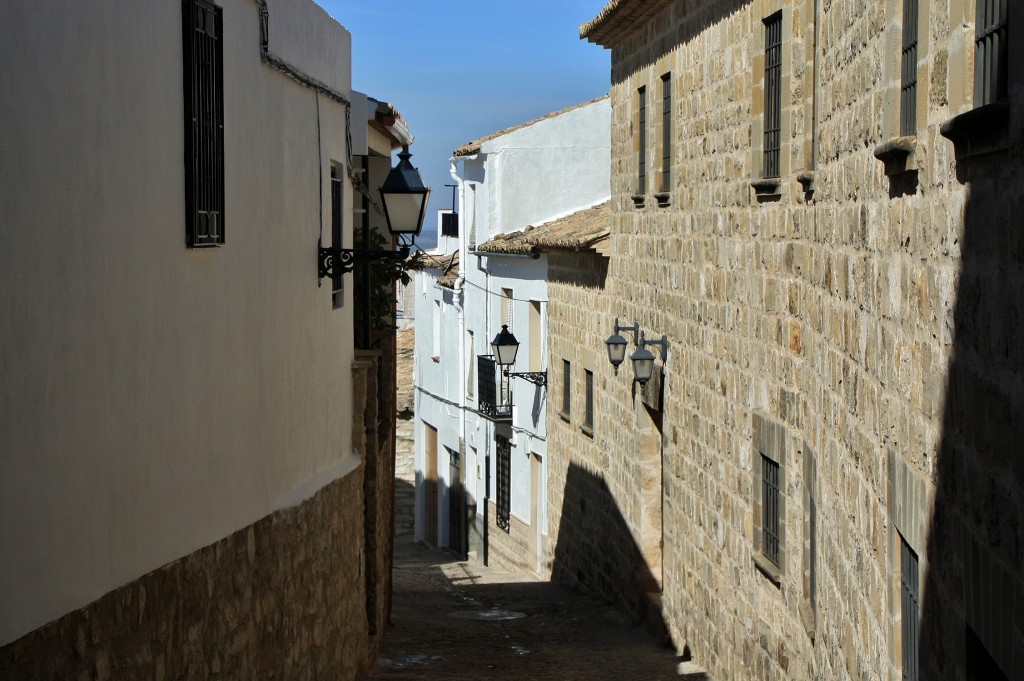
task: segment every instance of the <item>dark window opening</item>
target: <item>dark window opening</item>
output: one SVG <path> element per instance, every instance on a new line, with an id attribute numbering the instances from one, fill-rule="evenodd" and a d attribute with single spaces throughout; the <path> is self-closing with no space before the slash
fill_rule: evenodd
<path id="1" fill-rule="evenodd" d="M 568 418 L 571 414 L 571 363 L 567 360 L 563 360 L 562 403 L 562 415 Z"/>
<path id="2" fill-rule="evenodd" d="M 189 247 L 212 246 L 224 243 L 224 195 L 222 9 L 204 0 L 183 0 L 183 60 L 185 143 L 184 153 L 186 220 L 186 243 Z"/>
<path id="3" fill-rule="evenodd" d="M 511 446 L 509 440 L 499 434 L 496 438 L 496 474 L 496 510 L 497 514 L 496 521 L 498 527 L 506 532 L 510 531 L 510 502 L 511 480 Z"/>
<path id="4" fill-rule="evenodd" d="M 986 105 L 1008 98 L 1008 12 L 1009 0 L 978 0 L 976 17 L 975 68 L 974 98 L 976 106 Z"/>
<path id="5" fill-rule="evenodd" d="M 780 176 L 781 122 L 782 12 L 778 12 L 764 21 L 765 29 L 764 119 L 763 162 L 763 178 L 776 178 Z"/>
<path id="6" fill-rule="evenodd" d="M 642 87 L 638 90 L 639 107 L 638 112 L 638 182 L 637 193 L 643 195 L 646 191 L 646 88 Z"/>
<path id="7" fill-rule="evenodd" d="M 764 555 L 778 567 L 780 564 L 779 471 L 779 463 L 762 454 L 762 550 Z"/>
<path id="8" fill-rule="evenodd" d="M 332 166 L 331 171 L 331 223 L 332 247 L 339 248 L 343 247 L 342 240 L 342 181 L 338 174 L 338 169 Z M 341 308 L 344 300 L 342 272 L 336 267 L 332 279 L 332 303 L 334 308 Z"/>
<path id="9" fill-rule="evenodd" d="M 672 89 L 671 74 L 664 74 L 662 78 L 663 101 L 662 112 L 662 162 L 660 192 L 667 193 L 671 190 L 671 157 L 672 153 L 671 98 Z"/>
<path id="10" fill-rule="evenodd" d="M 901 114 L 900 135 L 912 135 L 916 133 L 918 38 L 918 22 L 919 4 L 918 0 L 904 0 L 902 22 L 901 100 L 900 109 Z"/>
<path id="11" fill-rule="evenodd" d="M 594 424 L 594 397 L 593 372 L 589 370 L 585 370 L 585 413 L 584 426 L 589 429 L 592 429 Z"/>
<path id="12" fill-rule="evenodd" d="M 458 227 L 458 213 L 443 213 L 441 216 L 441 232 L 442 236 L 451 237 L 458 237 L 459 232 Z"/>

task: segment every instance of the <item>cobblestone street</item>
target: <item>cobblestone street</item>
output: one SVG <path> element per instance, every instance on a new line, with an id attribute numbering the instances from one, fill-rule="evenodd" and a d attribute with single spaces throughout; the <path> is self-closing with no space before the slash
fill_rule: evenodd
<path id="1" fill-rule="evenodd" d="M 431 550 L 404 537 L 398 537 L 395 551 L 393 626 L 386 630 L 378 662 L 363 681 L 467 679 L 636 680 L 678 679 L 673 651 L 660 646 L 641 626 L 634 626 L 627 617 L 609 606 L 555 584 L 517 577 L 473 562 L 457 561 L 447 552 Z"/>

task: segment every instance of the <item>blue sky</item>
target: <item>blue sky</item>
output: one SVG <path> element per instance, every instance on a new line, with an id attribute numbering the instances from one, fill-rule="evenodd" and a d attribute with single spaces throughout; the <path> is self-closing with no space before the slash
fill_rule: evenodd
<path id="1" fill-rule="evenodd" d="M 610 83 L 609 51 L 578 38 L 578 26 L 594 18 L 606 3 L 602 0 L 446 0 L 435 2 L 420 0 L 388 0 L 372 3 L 350 0 L 317 0 L 322 7 L 352 33 L 353 87 L 377 99 L 390 102 L 403 114 L 416 138 L 410 152 L 427 185 L 433 189 L 425 230 L 436 227 L 436 210 L 451 206 L 449 159 L 453 150 L 473 139 L 606 94 Z"/>

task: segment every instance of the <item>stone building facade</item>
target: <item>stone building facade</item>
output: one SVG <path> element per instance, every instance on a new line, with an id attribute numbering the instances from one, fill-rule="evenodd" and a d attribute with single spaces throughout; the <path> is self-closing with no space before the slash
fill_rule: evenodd
<path id="1" fill-rule="evenodd" d="M 555 576 L 626 605 L 636 615 L 662 621 L 677 650 L 716 679 L 1021 678 L 1024 674 L 1024 474 L 1019 413 L 1024 404 L 1024 262 L 1019 219 L 1024 202 L 1020 160 L 1024 147 L 1024 31 L 1012 3 L 965 0 L 861 2 L 854 0 L 612 0 L 580 35 L 612 51 L 612 155 L 610 238 L 603 281 L 580 281 L 590 263 L 570 263 L 566 286 L 551 285 L 549 361 L 594 362 L 595 423 L 585 438 L 569 432 L 557 409 L 548 410 Z M 615 375 L 601 355 L 617 320 L 669 343 L 654 380 L 644 388 L 633 382 L 628 360 Z M 549 399 L 561 404 L 557 365 Z M 570 493 L 570 477 L 584 493 Z"/>

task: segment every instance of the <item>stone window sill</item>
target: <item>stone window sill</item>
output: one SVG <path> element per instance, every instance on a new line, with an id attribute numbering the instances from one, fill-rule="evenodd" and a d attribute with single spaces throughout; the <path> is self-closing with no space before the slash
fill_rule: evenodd
<path id="1" fill-rule="evenodd" d="M 653 196 L 657 201 L 659 207 L 667 207 L 671 205 L 671 193 L 658 193 Z"/>
<path id="2" fill-rule="evenodd" d="M 642 194 L 634 194 L 631 198 L 636 208 L 643 208 L 645 205 L 645 201 L 646 197 Z"/>
<path id="3" fill-rule="evenodd" d="M 777 588 L 781 588 L 781 571 L 776 565 L 766 558 L 758 553 L 753 553 L 753 560 L 755 567 L 771 581 Z"/>
<path id="4" fill-rule="evenodd" d="M 570 424 L 571 420 L 570 414 L 567 413 L 559 410 L 558 414 L 562 421 L 563 421 Z"/>
<path id="5" fill-rule="evenodd" d="M 884 164 L 884 173 L 890 177 L 907 172 L 910 168 L 908 162 L 915 152 L 917 143 L 916 135 L 908 135 L 894 138 L 876 147 L 873 152 L 874 156 Z"/>
<path id="6" fill-rule="evenodd" d="M 816 188 L 815 181 L 815 173 L 813 170 L 801 171 L 797 176 L 797 179 L 803 187 L 803 190 L 806 194 L 810 194 L 814 192 Z"/>
<path id="7" fill-rule="evenodd" d="M 985 154 L 1007 150 L 1009 146 L 1009 103 L 1006 99 L 991 104 L 980 106 L 949 119 L 940 125 L 940 133 L 954 144 L 956 157 L 958 161 Z"/>
<path id="8" fill-rule="evenodd" d="M 781 197 L 781 178 L 756 178 L 751 181 L 751 185 L 758 199 L 777 199 Z"/>
<path id="9" fill-rule="evenodd" d="M 584 425 L 579 428 L 583 434 L 592 439 L 594 435 L 593 428 L 588 426 Z"/>

